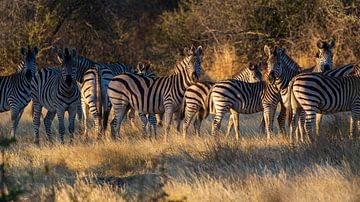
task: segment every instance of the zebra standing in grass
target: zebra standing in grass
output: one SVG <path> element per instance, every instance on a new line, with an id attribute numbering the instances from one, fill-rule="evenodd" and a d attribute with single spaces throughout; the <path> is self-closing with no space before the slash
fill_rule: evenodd
<path id="1" fill-rule="evenodd" d="M 327 114 L 331 113 L 351 111 L 352 115 L 351 133 L 355 139 L 358 135 L 358 129 L 360 118 L 360 79 L 358 71 L 356 75 L 340 77 L 331 77 L 324 74 L 303 74 L 296 76 L 289 86 L 290 96 L 290 102 L 289 109 L 292 110 L 292 117 L 290 134 L 290 138 L 296 140 L 295 133 L 296 126 L 299 125 L 299 129 L 302 133 L 305 130 L 307 136 L 313 141 L 315 140 L 314 131 L 314 121 L 316 117 L 316 113 Z M 303 124 L 298 124 L 300 114 L 302 114 L 302 110 L 305 114 L 305 129 L 302 129 Z M 360 69 L 360 61 L 355 65 L 354 69 Z"/>
<path id="2" fill-rule="evenodd" d="M 29 45 L 27 49 L 21 47 L 20 52 L 22 57 L 22 61 L 18 66 L 17 72 L 9 76 L 0 76 L 0 112 L 10 111 L 12 124 L 11 135 L 15 140 L 16 136 L 16 130 L 20 119 L 23 113 L 25 107 L 27 106 L 31 99 L 30 90 L 30 86 L 31 80 L 35 74 L 36 70 L 36 56 L 39 48 L 35 47 L 31 49 Z"/>
<path id="3" fill-rule="evenodd" d="M 187 88 L 184 95 L 183 104 L 184 121 L 183 126 L 183 137 L 186 137 L 187 130 L 194 116 L 196 116 L 194 123 L 195 133 L 199 136 L 201 124 L 203 119 L 207 117 L 210 112 L 210 109 L 208 109 L 208 96 L 210 92 L 211 88 L 214 84 L 213 82 L 205 81 L 205 82 L 201 81 L 194 84 Z M 248 67 L 242 69 L 240 72 L 233 76 L 233 79 L 243 81 L 243 82 L 254 83 L 262 80 L 261 69 L 262 63 L 255 65 L 250 62 Z M 232 118 L 230 117 L 228 126 L 228 130 L 227 134 L 229 134 L 232 126 Z"/>
<path id="4" fill-rule="evenodd" d="M 120 63 L 114 64 L 107 64 L 97 63 L 85 57 L 81 56 L 77 56 L 75 61 L 78 69 L 78 72 L 76 76 L 76 80 L 80 83 L 81 89 L 81 109 L 79 106 L 78 112 L 79 116 L 83 116 L 83 122 L 84 132 L 86 136 L 88 132 L 88 111 L 93 116 L 94 122 L 95 130 L 99 137 L 106 130 L 107 124 L 108 115 L 110 110 L 111 104 L 107 100 L 107 87 L 112 78 L 116 75 L 126 72 L 132 72 L 130 68 L 125 65 Z M 59 58 L 60 63 L 62 58 Z"/>
<path id="5" fill-rule="evenodd" d="M 145 114 L 152 114 L 165 113 L 165 130 L 166 130 L 164 139 L 166 142 L 166 138 L 169 131 L 173 113 L 180 110 L 182 100 L 186 89 L 191 85 L 197 81 L 201 73 L 201 62 L 202 48 L 200 45 L 195 51 L 193 47 L 190 50 L 186 49 L 184 51 L 186 56 L 182 61 L 177 63 L 175 71 L 172 75 L 164 77 L 159 77 L 154 79 L 150 79 L 139 75 L 129 74 L 122 74 L 113 78 L 109 85 L 108 93 L 110 100 L 114 107 L 115 116 L 111 124 L 112 137 L 118 134 L 119 128 L 124 117 L 130 106 L 139 112 Z"/>
<path id="6" fill-rule="evenodd" d="M 289 83 L 295 76 L 301 73 L 307 73 L 311 72 L 306 70 L 302 71 L 298 65 L 285 53 L 284 49 L 277 47 L 276 46 L 272 52 L 269 47 L 265 46 L 264 49 L 265 52 L 268 57 L 268 70 L 269 74 L 268 77 L 269 85 L 275 88 L 281 95 L 281 99 L 283 103 L 287 106 L 289 101 L 288 97 L 289 93 L 289 88 L 288 90 Z M 328 75 L 337 76 L 342 76 L 347 74 L 352 71 L 354 65 L 346 65 L 342 68 L 338 68 L 326 71 L 320 74 Z M 331 64 L 327 64 L 323 64 L 324 69 L 328 69 L 333 65 Z M 265 121 L 267 127 L 267 121 L 272 118 L 265 114 Z M 317 62 L 318 61 L 325 61 L 318 58 Z M 326 60 L 331 61 L 333 60 Z"/>
<path id="7" fill-rule="evenodd" d="M 64 121 L 65 112 L 68 111 L 69 117 L 69 130 L 71 141 L 73 138 L 75 117 L 76 115 L 77 109 L 80 104 L 80 90 L 76 82 L 77 68 L 75 64 L 75 59 L 77 54 L 75 50 L 69 51 L 66 47 L 64 52 L 58 49 L 58 55 L 62 60 L 62 65 L 58 68 L 44 68 L 39 71 L 31 82 L 31 93 L 33 101 L 33 108 L 34 112 L 33 116 L 33 120 L 35 139 L 35 143 L 39 144 L 40 112 L 44 106 L 48 111 L 44 119 L 44 123 L 46 131 L 47 137 L 50 141 L 52 140 L 51 133 L 51 124 L 56 114 L 59 122 L 59 130 L 61 142 L 64 143 L 65 126 Z"/>

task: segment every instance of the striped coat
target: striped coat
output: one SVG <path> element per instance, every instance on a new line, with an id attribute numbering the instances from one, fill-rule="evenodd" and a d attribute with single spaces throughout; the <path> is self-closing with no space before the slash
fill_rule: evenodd
<path id="1" fill-rule="evenodd" d="M 108 93 L 110 100 L 114 107 L 115 116 L 111 124 L 112 130 L 112 136 L 115 137 L 119 130 L 120 125 L 129 107 L 133 108 L 137 111 L 144 114 L 152 114 L 165 113 L 165 128 L 166 126 L 165 140 L 170 127 L 170 123 L 173 113 L 180 109 L 182 100 L 186 89 L 198 80 L 201 72 L 201 59 L 202 49 L 200 45 L 194 52 L 193 48 L 190 50 L 185 49 L 186 56 L 182 61 L 177 63 L 176 66 L 175 73 L 169 76 L 152 79 L 138 75 L 130 74 L 122 74 L 114 77 L 109 86 Z"/>
<path id="2" fill-rule="evenodd" d="M 59 49 L 58 54 L 62 59 L 62 65 L 58 68 L 44 68 L 38 71 L 31 83 L 31 93 L 33 101 L 33 108 L 34 112 L 33 117 L 34 132 L 35 138 L 35 143 L 39 144 L 40 113 L 43 107 L 47 109 L 48 111 L 44 119 L 44 123 L 47 137 L 50 141 L 52 140 L 51 133 L 51 124 L 56 114 L 59 121 L 59 130 L 61 142 L 64 143 L 65 126 L 64 121 L 65 112 L 68 111 L 69 115 L 69 131 L 71 139 L 73 138 L 75 128 L 74 123 L 77 109 L 80 104 L 80 90 L 76 82 L 75 78 L 77 71 L 74 60 L 76 56 L 76 51 L 72 49 L 71 54 L 67 48 L 66 48 L 64 52 Z"/>
<path id="3" fill-rule="evenodd" d="M 31 97 L 30 92 L 30 86 L 31 80 L 35 74 L 36 68 L 36 56 L 38 52 L 37 47 L 32 48 L 28 47 L 28 49 L 22 48 L 21 49 L 22 62 L 19 64 L 17 72 L 9 76 L 0 76 L 0 112 L 10 111 L 12 124 L 11 131 L 11 135 L 15 140 L 16 136 L 16 132 L 19 121 L 20 120 L 25 107 L 27 106 L 30 101 Z"/>

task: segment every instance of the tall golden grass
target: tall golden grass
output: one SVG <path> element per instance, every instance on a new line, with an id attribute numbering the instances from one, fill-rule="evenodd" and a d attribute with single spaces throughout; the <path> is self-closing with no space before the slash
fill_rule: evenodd
<path id="1" fill-rule="evenodd" d="M 31 117 L 26 113 L 21 121 L 18 136 L 18 142 L 7 151 L 7 174 L 12 184 L 20 186 L 26 191 L 19 200 L 28 201 L 175 201 L 358 201 L 360 197 L 360 145 L 358 141 L 347 140 L 343 134 L 347 134 L 348 122 L 335 123 L 331 118 L 324 120 L 322 134 L 329 138 L 313 145 L 292 145 L 282 135 L 276 135 L 268 142 L 258 131 L 261 114 L 241 116 L 241 141 L 235 142 L 234 138 L 226 139 L 222 136 L 214 138 L 209 135 L 210 119 L 205 121 L 202 135 L 198 137 L 190 135 L 185 141 L 174 131 L 168 142 L 164 143 L 160 137 L 158 141 L 150 141 L 142 136 L 141 128 L 132 128 L 130 124 L 124 124 L 121 140 L 115 141 L 106 139 L 98 141 L 95 136 L 86 141 L 79 135 L 73 144 L 67 143 L 63 145 L 56 143 L 51 145 L 42 139 L 40 148 L 33 144 Z M 9 113 L 2 113 L 0 127 L 3 134 L 9 134 Z M 54 132 L 56 133 L 57 122 L 54 122 Z M 43 128 L 40 136 L 45 137 Z M 161 136 L 163 129 L 159 129 Z M 333 125 L 337 125 L 336 131 Z"/>

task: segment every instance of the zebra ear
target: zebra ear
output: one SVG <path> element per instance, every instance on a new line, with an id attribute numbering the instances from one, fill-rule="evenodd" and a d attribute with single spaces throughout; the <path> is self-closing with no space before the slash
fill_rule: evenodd
<path id="1" fill-rule="evenodd" d="M 34 54 L 36 56 L 38 52 L 38 47 L 36 45 L 32 50 L 32 51 Z"/>
<path id="2" fill-rule="evenodd" d="M 72 48 L 71 50 L 71 54 L 72 58 L 76 58 L 77 56 L 77 52 L 75 48 Z"/>
<path id="3" fill-rule="evenodd" d="M 201 54 L 202 56 L 203 51 L 202 46 L 198 46 L 198 48 L 196 50 L 196 54 L 200 56 Z"/>
<path id="4" fill-rule="evenodd" d="M 26 48 L 22 47 L 20 50 L 20 52 L 22 56 L 26 56 L 27 55 L 27 51 Z"/>
<path id="5" fill-rule="evenodd" d="M 187 47 L 185 47 L 183 51 L 183 54 L 186 56 L 192 55 L 191 50 Z"/>
<path id="6" fill-rule="evenodd" d="M 255 69 L 255 66 L 251 61 L 248 65 L 248 68 L 252 71 L 256 70 Z"/>
<path id="7" fill-rule="evenodd" d="M 317 46 L 320 50 L 321 49 L 325 48 L 325 43 L 323 41 L 319 40 L 318 39 Z"/>
<path id="8" fill-rule="evenodd" d="M 319 58 L 320 55 L 318 51 L 315 55 L 315 58 Z"/>
<path id="9" fill-rule="evenodd" d="M 59 47 L 57 50 L 57 58 L 60 63 L 63 61 L 64 57 L 64 55 L 61 49 Z"/>
<path id="10" fill-rule="evenodd" d="M 271 53 L 269 46 L 265 45 L 264 48 L 264 52 L 267 57 L 268 57 L 272 54 Z"/>
<path id="11" fill-rule="evenodd" d="M 328 48 L 333 48 L 335 46 L 336 40 L 335 36 L 331 37 L 333 38 L 328 42 Z"/>

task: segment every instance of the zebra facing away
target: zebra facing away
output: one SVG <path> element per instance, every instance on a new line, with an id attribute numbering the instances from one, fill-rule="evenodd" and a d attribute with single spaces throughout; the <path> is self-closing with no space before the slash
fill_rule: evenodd
<path id="1" fill-rule="evenodd" d="M 314 121 L 317 113 L 326 114 L 340 112 L 351 111 L 352 116 L 351 133 L 354 139 L 356 139 L 358 135 L 358 130 L 360 118 L 360 79 L 359 75 L 346 76 L 342 77 L 330 77 L 323 74 L 301 74 L 296 77 L 289 86 L 290 96 L 290 104 L 289 109 L 292 110 L 292 115 L 290 133 L 290 139 L 298 140 L 295 136 L 295 130 L 297 125 L 299 125 L 299 129 L 302 133 L 305 130 L 307 136 L 313 141 L 315 140 L 314 131 Z M 303 124 L 298 124 L 300 115 L 304 111 L 305 115 L 305 129 L 302 129 Z M 359 62 L 356 66 L 359 68 Z"/>
<path id="2" fill-rule="evenodd" d="M 15 140 L 16 136 L 16 130 L 20 119 L 23 113 L 25 107 L 27 106 L 31 99 L 30 90 L 30 86 L 31 80 L 35 74 L 36 70 L 36 56 L 39 48 L 35 47 L 31 49 L 29 45 L 27 49 L 21 47 L 20 52 L 22 57 L 22 61 L 18 66 L 17 72 L 9 76 L 0 76 L 0 90 L 1 88 L 0 97 L 0 112 L 10 111 L 11 113 L 12 128 L 11 129 L 11 135 Z"/>
<path id="3" fill-rule="evenodd" d="M 211 88 L 214 84 L 213 82 L 205 81 L 199 81 L 186 89 L 183 100 L 183 108 L 182 110 L 184 114 L 183 133 L 183 138 L 187 138 L 186 137 L 187 130 L 194 116 L 195 116 L 194 127 L 196 133 L 199 137 L 201 124 L 203 119 L 207 117 L 209 113 L 213 113 L 208 107 L 208 98 Z M 261 71 L 262 63 L 256 64 L 249 63 L 248 67 L 242 69 L 240 72 L 233 76 L 233 79 L 243 81 L 243 82 L 254 83 L 262 80 L 262 76 Z M 232 126 L 232 117 L 230 117 L 228 126 L 228 130 L 227 135 L 229 134 Z"/>
<path id="4" fill-rule="evenodd" d="M 62 65 L 58 68 L 44 68 L 38 71 L 31 83 L 31 93 L 33 101 L 33 107 L 34 111 L 33 120 L 35 140 L 35 143 L 39 144 L 40 115 L 42 107 L 45 107 L 48 111 L 44 119 L 44 123 L 46 131 L 47 137 L 50 141 L 52 140 L 51 133 L 51 124 L 56 114 L 59 121 L 59 130 L 61 141 L 64 144 L 64 137 L 65 129 L 64 120 L 65 112 L 68 111 L 69 115 L 69 131 L 71 139 L 73 139 L 74 127 L 74 123 L 77 109 L 80 104 L 80 90 L 76 82 L 76 78 L 77 68 L 75 64 L 75 59 L 77 54 L 75 50 L 69 51 L 66 47 L 64 52 L 58 49 L 58 55 L 62 60 Z"/>
<path id="5" fill-rule="evenodd" d="M 143 114 L 154 114 L 165 113 L 165 136 L 164 138 L 165 142 L 169 131 L 173 113 L 180 109 L 184 93 L 187 88 L 198 80 L 201 73 L 201 62 L 202 48 L 200 45 L 195 51 L 193 47 L 189 50 L 186 47 L 184 51 L 186 56 L 182 61 L 176 64 L 175 73 L 169 76 L 152 79 L 147 78 L 140 75 L 128 74 L 122 74 L 114 77 L 109 86 L 108 93 L 110 100 L 114 107 L 115 116 L 111 124 L 111 134 L 114 139 L 118 133 L 121 123 L 127 111 L 131 107 Z"/>

